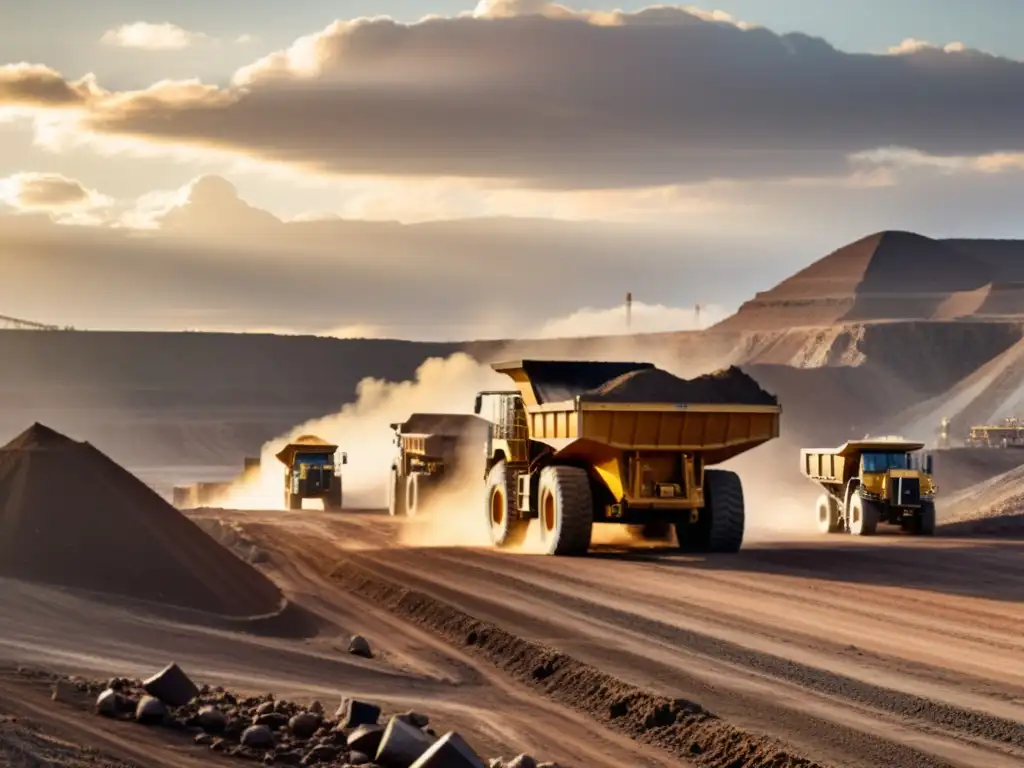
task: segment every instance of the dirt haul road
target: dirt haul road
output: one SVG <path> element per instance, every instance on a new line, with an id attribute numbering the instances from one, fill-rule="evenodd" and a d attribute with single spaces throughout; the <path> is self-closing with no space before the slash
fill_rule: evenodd
<path id="1" fill-rule="evenodd" d="M 398 627 L 473 650 L 466 660 L 500 690 L 503 672 L 564 709 L 583 714 L 608 730 L 659 747 L 678 759 L 687 734 L 620 717 L 602 696 L 636 696 L 630 685 L 698 703 L 731 726 L 781 739 L 784 752 L 832 766 L 955 766 L 989 768 L 1024 765 L 1024 601 L 1024 545 L 882 536 L 867 542 L 843 537 L 811 538 L 783 543 L 750 543 L 738 557 L 696 558 L 666 551 L 604 548 L 583 559 L 515 555 L 468 548 L 414 548 L 395 545 L 397 522 L 376 514 L 303 513 L 207 513 L 238 521 L 271 554 L 288 590 L 327 606 L 345 592 L 400 620 L 390 641 L 406 651 Z M 486 632 L 507 631 L 515 640 L 552 646 L 581 668 L 587 665 L 615 679 L 592 680 L 573 668 L 552 686 L 518 668 L 508 655 L 530 653 L 530 647 L 487 648 L 465 621 L 479 621 Z M 605 742 L 573 760 L 576 765 L 622 765 Z M 641 745 L 630 764 L 657 758 Z M 764 744 L 752 744 L 748 753 L 768 753 Z"/>

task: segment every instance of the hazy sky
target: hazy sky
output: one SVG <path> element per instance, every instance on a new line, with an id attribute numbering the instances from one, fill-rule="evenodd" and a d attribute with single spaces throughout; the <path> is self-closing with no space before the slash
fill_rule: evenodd
<path id="1" fill-rule="evenodd" d="M 300 329 L 432 337 L 552 334 L 620 327 L 620 296 L 632 289 L 642 304 L 637 317 L 657 329 L 692 324 L 697 301 L 711 319 L 845 241 L 888 227 L 934 235 L 1024 237 L 1020 214 L 1024 147 L 1024 4 L 1010 0 L 723 0 L 714 6 L 655 6 L 634 2 L 564 6 L 538 0 L 301 2 L 106 1 L 87 4 L 38 0 L 0 10 L 0 219 L 0 312 L 87 327 Z"/>

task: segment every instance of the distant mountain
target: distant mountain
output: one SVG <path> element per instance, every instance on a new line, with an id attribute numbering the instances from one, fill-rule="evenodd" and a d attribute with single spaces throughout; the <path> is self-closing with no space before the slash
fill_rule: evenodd
<path id="1" fill-rule="evenodd" d="M 908 232 L 886 231 L 864 237 L 833 252 L 742 305 L 737 313 L 716 326 L 720 330 L 773 330 L 850 323 L 914 320 L 1002 319 L 1024 317 L 1024 241 L 966 240 L 939 240 Z"/>

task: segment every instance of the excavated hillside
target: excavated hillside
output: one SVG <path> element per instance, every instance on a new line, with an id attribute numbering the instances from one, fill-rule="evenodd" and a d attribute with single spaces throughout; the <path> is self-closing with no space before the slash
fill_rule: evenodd
<path id="1" fill-rule="evenodd" d="M 826 327 L 838 323 L 920 320 L 997 319 L 1024 317 L 1024 241 L 938 240 L 908 232 L 886 231 L 870 235 L 838 249 L 742 305 L 738 312 L 715 327 L 720 330 L 779 330 L 789 328 Z"/>

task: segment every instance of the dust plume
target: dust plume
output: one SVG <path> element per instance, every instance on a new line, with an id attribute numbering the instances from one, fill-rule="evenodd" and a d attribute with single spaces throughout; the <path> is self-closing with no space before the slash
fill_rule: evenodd
<path id="1" fill-rule="evenodd" d="M 220 503 L 225 507 L 240 509 L 283 509 L 284 469 L 274 455 L 298 435 L 313 434 L 336 445 L 347 453 L 348 463 L 342 469 L 345 508 L 380 508 L 386 506 L 390 468 L 396 451 L 391 423 L 403 422 L 414 412 L 471 414 L 476 393 L 482 389 L 507 388 L 509 379 L 461 352 L 446 358 L 428 358 L 417 370 L 414 379 L 401 382 L 390 382 L 374 378 L 363 379 L 357 386 L 355 402 L 344 406 L 338 413 L 298 425 L 288 433 L 264 445 L 261 454 L 260 472 L 249 479 L 244 479 L 226 493 Z"/>

